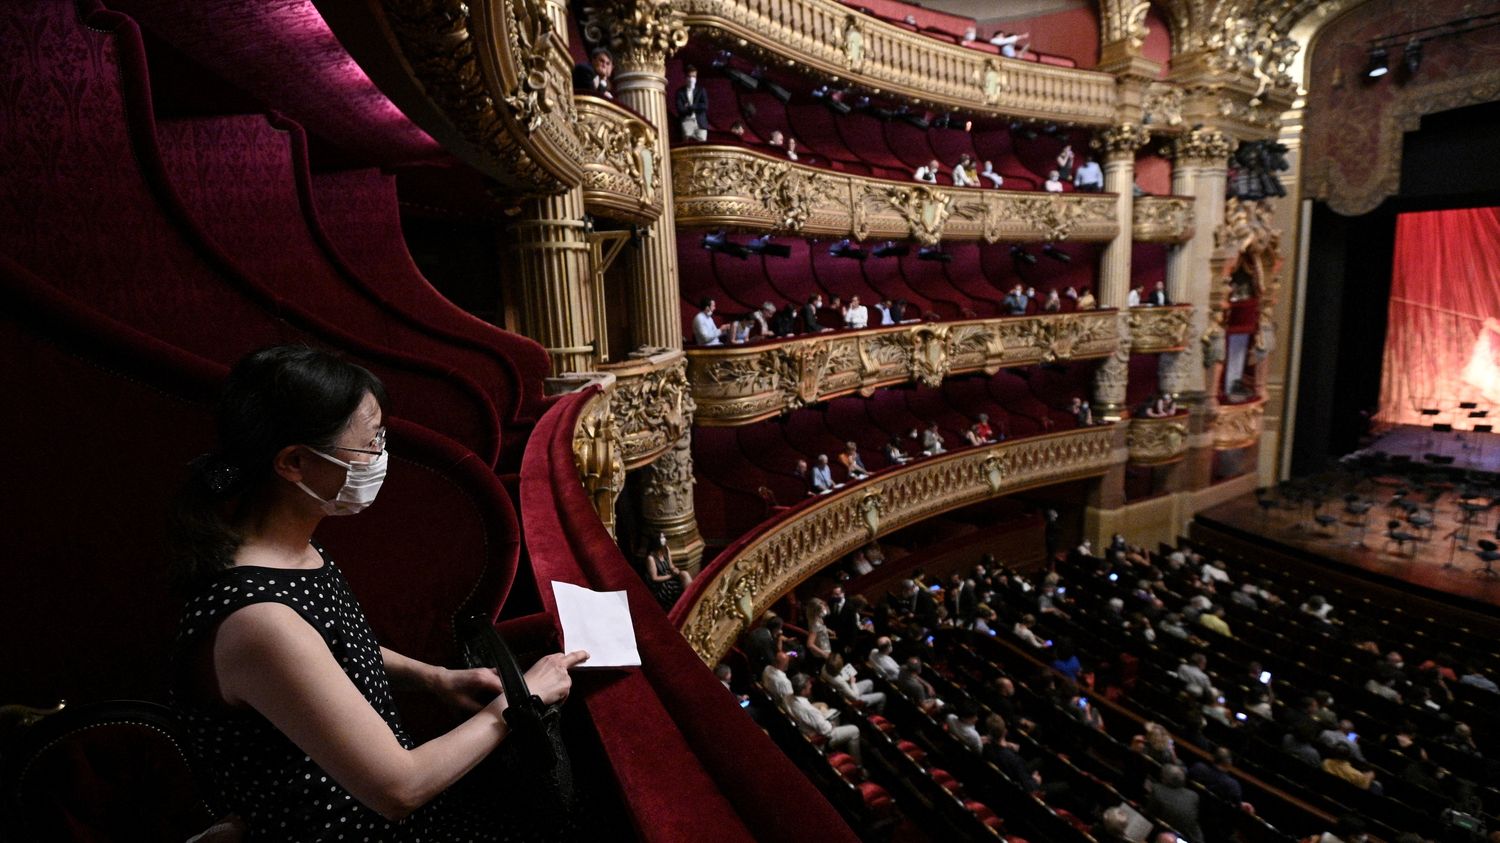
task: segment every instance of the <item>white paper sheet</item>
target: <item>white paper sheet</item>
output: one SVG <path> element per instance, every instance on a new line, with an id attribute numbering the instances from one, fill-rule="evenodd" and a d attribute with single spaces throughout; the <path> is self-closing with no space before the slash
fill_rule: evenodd
<path id="1" fill-rule="evenodd" d="M 636 667 L 641 666 L 626 591 L 598 592 L 568 583 L 553 580 L 552 584 L 562 628 L 565 651 L 587 650 L 591 657 L 579 666 L 583 668 L 622 667 Z"/>

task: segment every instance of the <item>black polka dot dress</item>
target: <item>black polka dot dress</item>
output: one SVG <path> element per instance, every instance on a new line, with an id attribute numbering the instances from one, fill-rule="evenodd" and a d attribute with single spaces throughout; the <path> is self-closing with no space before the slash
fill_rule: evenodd
<path id="1" fill-rule="evenodd" d="M 501 840 L 500 825 L 453 794 L 444 794 L 397 824 L 361 804 L 257 711 L 196 702 L 179 688 L 172 699 L 183 721 L 198 774 L 207 778 L 213 802 L 221 811 L 237 813 L 248 826 L 250 840 L 301 841 L 455 841 Z M 290 607 L 319 632 L 340 666 L 406 749 L 415 746 L 399 720 L 377 640 L 341 572 L 326 556 L 320 569 L 293 570 L 242 566 L 226 570 L 187 602 L 178 635 L 179 662 L 230 613 L 253 603 L 272 602 Z"/>

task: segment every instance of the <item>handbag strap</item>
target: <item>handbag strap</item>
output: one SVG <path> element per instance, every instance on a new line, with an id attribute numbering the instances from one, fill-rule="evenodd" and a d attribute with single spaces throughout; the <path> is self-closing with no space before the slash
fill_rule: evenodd
<path id="1" fill-rule="evenodd" d="M 512 707 L 518 705 L 533 705 L 538 708 L 542 707 L 540 699 L 531 694 L 524 678 L 524 673 L 510 648 L 491 623 L 482 616 L 475 615 L 459 620 L 458 627 L 462 636 L 465 660 L 470 667 L 487 667 L 496 670 Z"/>

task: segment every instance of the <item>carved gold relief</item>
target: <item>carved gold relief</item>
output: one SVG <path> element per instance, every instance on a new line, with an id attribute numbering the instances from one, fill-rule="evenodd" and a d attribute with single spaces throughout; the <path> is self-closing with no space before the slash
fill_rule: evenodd
<path id="1" fill-rule="evenodd" d="M 607 101 L 590 96 L 578 95 L 575 101 L 580 119 L 578 133 L 583 155 L 585 201 L 590 210 L 601 215 L 649 224 L 659 217 L 662 209 L 660 173 L 653 160 L 656 137 L 654 129 L 635 115 Z"/>
<path id="2" fill-rule="evenodd" d="M 635 355 L 637 359 L 603 368 L 616 377 L 611 405 L 626 468 L 632 470 L 652 461 L 670 447 L 691 427 L 695 407 L 686 375 L 687 359 L 682 351 L 663 350 L 653 354 Z"/>
<path id="3" fill-rule="evenodd" d="M 1133 206 L 1132 239 L 1139 242 L 1183 243 L 1194 235 L 1193 198 L 1172 196 L 1142 196 L 1135 199 Z"/>
<path id="4" fill-rule="evenodd" d="M 710 581 L 693 604 L 680 604 L 671 615 L 695 651 L 709 665 L 720 659 L 750 622 L 804 579 L 875 537 L 957 507 L 1036 486 L 1102 474 L 1111 465 L 1114 429 L 1104 426 L 1005 442 L 982 448 L 970 449 L 910 464 L 818 500 L 753 535 L 732 558 L 716 560 Z"/>
<path id="5" fill-rule="evenodd" d="M 601 0 L 583 8 L 582 29 L 584 39 L 591 44 L 604 44 L 610 49 L 622 69 L 634 69 L 664 73 L 664 61 L 687 43 L 688 34 L 681 11 L 666 0 Z"/>
<path id="6" fill-rule="evenodd" d="M 1141 354 L 1180 351 L 1185 347 L 1191 323 L 1192 307 L 1185 305 L 1167 307 L 1139 307 L 1130 309 L 1129 322 L 1132 341 L 1131 352 Z"/>
<path id="7" fill-rule="evenodd" d="M 1126 439 L 1130 462 L 1141 464 L 1157 464 L 1171 461 L 1186 455 L 1188 432 L 1184 419 L 1174 417 L 1160 418 L 1142 418 L 1130 419 Z"/>
<path id="8" fill-rule="evenodd" d="M 1157 127 L 1177 128 L 1183 124 L 1184 92 L 1180 86 L 1153 81 L 1148 87 L 1143 100 L 1143 123 Z"/>
<path id="9" fill-rule="evenodd" d="M 1216 409 L 1216 413 L 1211 422 L 1214 449 L 1219 450 L 1230 450 L 1246 447 L 1258 441 L 1263 424 L 1264 412 L 1264 398 L 1242 404 L 1221 404 Z"/>
<path id="10" fill-rule="evenodd" d="M 1121 158 L 1133 160 L 1138 149 L 1146 145 L 1150 138 L 1150 132 L 1142 125 L 1130 122 L 1125 122 L 1107 128 L 1096 134 L 1091 146 L 1101 151 L 1107 160 Z"/>
<path id="11" fill-rule="evenodd" d="M 912 381 L 935 386 L 950 374 L 981 371 L 991 373 L 1003 367 L 1106 356 L 1115 350 L 1117 342 L 1116 313 L 1109 310 L 890 327 L 828 336 L 818 335 L 744 347 L 689 348 L 687 374 L 700 425 L 746 424 L 818 401 L 857 391 L 868 394 L 879 386 Z"/>
<path id="12" fill-rule="evenodd" d="M 590 399 L 579 417 L 573 439 L 574 460 L 582 482 L 589 493 L 595 510 L 613 536 L 615 520 L 615 500 L 624 487 L 625 466 L 621 454 L 619 430 L 611 409 L 611 391 L 605 390 Z"/>
<path id="13" fill-rule="evenodd" d="M 1176 139 L 1171 149 L 1173 158 L 1180 161 L 1192 160 L 1221 165 L 1225 165 L 1229 156 L 1238 147 L 1238 142 L 1233 138 L 1218 130 L 1207 128 L 1198 128 L 1190 131 Z"/>

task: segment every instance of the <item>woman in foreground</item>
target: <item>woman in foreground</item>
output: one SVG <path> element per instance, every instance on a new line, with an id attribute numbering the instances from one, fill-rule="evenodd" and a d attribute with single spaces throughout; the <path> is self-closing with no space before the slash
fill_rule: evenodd
<path id="1" fill-rule="evenodd" d="M 174 667 L 174 702 L 189 733 L 192 753 L 219 806 L 235 813 L 250 839 L 305 840 L 490 840 L 506 836 L 499 822 L 447 790 L 498 746 L 508 732 L 503 716 L 507 703 L 498 677 L 487 669 L 457 671 L 422 663 L 379 646 L 344 577 L 311 538 L 324 516 L 357 514 L 375 499 L 387 468 L 382 385 L 370 372 L 320 351 L 279 346 L 244 357 L 230 374 L 218 407 L 219 452 L 194 464 L 194 475 L 179 502 L 174 525 L 180 578 L 192 594 L 184 609 Z M 417 746 L 407 735 L 392 699 L 392 687 L 425 690 L 471 715 L 448 733 Z M 567 697 L 570 668 L 588 657 L 581 652 L 547 655 L 525 674 L 531 692 L 549 704 Z"/>

